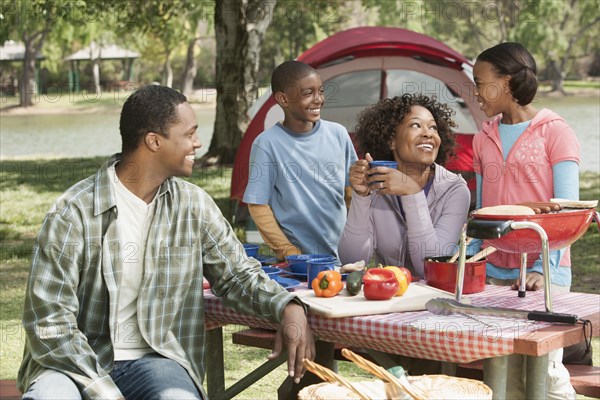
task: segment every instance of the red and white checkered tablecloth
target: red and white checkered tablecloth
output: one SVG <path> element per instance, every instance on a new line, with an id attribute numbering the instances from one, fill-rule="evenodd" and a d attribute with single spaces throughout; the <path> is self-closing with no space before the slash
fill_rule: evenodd
<path id="1" fill-rule="evenodd" d="M 459 315 L 443 316 L 434 315 L 426 311 L 420 311 L 340 318 L 331 318 L 310 314 L 309 322 L 314 334 L 322 340 L 351 346 L 366 347 L 385 352 L 420 358 L 462 363 L 514 353 L 514 338 L 522 338 L 524 334 L 535 332 L 552 324 L 516 319 L 477 316 L 473 318 Z M 545 307 L 543 291 L 528 292 L 525 298 L 517 298 L 517 292 L 507 287 L 493 286 L 486 286 L 485 291 L 477 294 L 465 296 L 471 299 L 471 304 L 475 306 L 496 307 L 544 311 Z M 239 324 L 255 327 L 276 329 L 276 325 L 259 318 L 240 314 L 224 306 L 208 289 L 205 293 L 206 299 L 206 321 L 208 329 L 228 324 Z M 581 317 L 600 312 L 600 295 L 565 292 L 560 293 L 554 292 L 552 296 L 553 312 L 573 314 Z"/>

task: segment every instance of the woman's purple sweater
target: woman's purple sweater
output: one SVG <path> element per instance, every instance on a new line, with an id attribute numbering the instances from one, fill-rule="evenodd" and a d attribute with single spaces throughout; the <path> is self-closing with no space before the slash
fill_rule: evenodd
<path id="1" fill-rule="evenodd" d="M 469 210 L 470 193 L 466 183 L 462 177 L 449 171 L 440 165 L 435 164 L 434 180 L 427 196 L 421 191 L 413 195 L 400 196 L 405 217 L 401 214 L 397 196 L 373 194 L 363 197 L 354 193 L 345 227 L 340 239 L 338 250 L 342 264 L 365 260 L 368 264 L 374 252 L 377 262 L 386 265 L 404 266 L 410 269 L 418 276 L 424 277 L 424 258 L 450 255 L 454 251 Z"/>

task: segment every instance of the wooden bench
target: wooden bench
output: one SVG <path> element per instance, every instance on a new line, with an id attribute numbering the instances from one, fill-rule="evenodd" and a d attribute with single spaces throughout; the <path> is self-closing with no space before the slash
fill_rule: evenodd
<path id="1" fill-rule="evenodd" d="M 21 399 L 21 394 L 18 390 L 16 386 L 16 380 L 0 380 L 0 399 L 5 400 L 17 400 Z"/>
<path id="2" fill-rule="evenodd" d="M 253 328 L 249 328 L 232 334 L 232 342 L 235 344 L 266 349 L 274 349 L 275 331 L 267 329 Z M 336 343 L 334 353 L 334 360 L 348 361 L 341 353 L 341 348 L 349 347 L 337 344 Z M 370 361 L 376 362 L 371 355 L 360 349 L 352 348 L 352 350 Z"/>
<path id="3" fill-rule="evenodd" d="M 571 383 L 577 394 L 594 398 L 600 398 L 600 367 L 596 366 L 579 365 L 571 364 L 565 364 L 565 366 L 569 372 Z M 456 375 L 462 377 L 474 379 L 483 380 L 483 361 L 477 361 L 470 363 L 457 365 Z"/>

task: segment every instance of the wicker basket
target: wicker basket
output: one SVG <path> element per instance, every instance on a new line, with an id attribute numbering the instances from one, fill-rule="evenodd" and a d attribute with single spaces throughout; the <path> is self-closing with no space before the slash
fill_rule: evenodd
<path id="1" fill-rule="evenodd" d="M 360 396 L 353 391 L 337 383 L 321 383 L 308 386 L 302 389 L 298 394 L 298 400 L 360 400 Z M 369 399 L 384 400 L 390 398 L 396 400 L 412 399 L 407 395 L 395 393 L 396 388 L 381 381 L 372 381 L 370 382 L 353 382 L 354 385 L 360 389 L 363 393 L 367 394 Z M 386 390 L 392 390 L 392 392 L 386 394 Z"/>
<path id="2" fill-rule="evenodd" d="M 481 382 L 469 379 L 452 377 L 444 375 L 425 375 L 408 377 L 412 385 L 427 394 L 427 399 L 458 399 L 462 400 L 481 399 L 492 399 L 492 392 L 490 388 Z M 343 399 L 354 400 L 361 399 L 356 393 L 337 383 L 321 383 L 305 387 L 298 394 L 298 400 L 339 400 Z M 373 381 L 369 382 L 353 382 L 353 384 L 368 394 L 370 399 L 376 400 L 385 399 L 413 399 L 408 394 L 399 392 L 397 388 L 381 381 Z"/>
<path id="3" fill-rule="evenodd" d="M 432 399 L 458 399 L 463 400 L 492 399 L 492 391 L 488 386 L 478 381 L 469 379 L 452 377 L 445 375 L 402 376 L 398 377 L 394 376 L 390 372 L 348 349 L 341 350 L 343 356 L 361 368 L 371 373 L 381 380 L 372 382 L 351 382 L 342 376 L 331 370 L 308 359 L 304 359 L 303 363 L 307 370 L 328 382 L 309 386 L 302 389 L 297 396 L 301 400 L 320 400 L 357 399 L 361 400 L 398 399 L 415 399 L 419 400 Z"/>
<path id="4" fill-rule="evenodd" d="M 492 399 L 492 390 L 485 384 L 477 380 L 447 376 L 448 375 L 424 375 L 422 376 L 413 376 L 408 378 L 412 385 L 427 394 L 427 399 L 444 399 L 448 400 L 455 399 L 467 400 L 484 399 Z"/>

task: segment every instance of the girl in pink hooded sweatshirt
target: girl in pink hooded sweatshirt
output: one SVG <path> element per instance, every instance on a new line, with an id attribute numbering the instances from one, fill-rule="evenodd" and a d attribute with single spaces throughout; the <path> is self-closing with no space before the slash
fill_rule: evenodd
<path id="1" fill-rule="evenodd" d="M 547 109 L 537 110 L 532 104 L 537 91 L 536 64 L 530 53 L 519 43 L 503 43 L 486 50 L 478 56 L 473 70 L 476 87 L 475 95 L 482 109 L 491 120 L 483 123 L 483 129 L 473 139 L 474 161 L 477 184 L 477 208 L 522 202 L 547 201 L 552 198 L 579 199 L 579 144 L 576 135 L 562 117 Z M 520 254 L 498 251 L 487 257 L 487 274 L 489 283 L 499 285 L 511 285 L 516 290 L 520 263 Z M 575 393 L 570 383 L 568 372 L 562 363 L 563 348 L 549 353 L 548 398 L 575 398 Z M 551 281 L 554 290 L 569 290 L 571 282 L 570 254 L 568 248 L 550 252 Z M 507 384 L 507 399 L 524 398 L 524 383 L 525 360 L 523 356 L 513 355 L 509 361 L 509 380 Z M 543 287 L 543 274 L 539 254 L 529 254 L 526 286 L 527 290 L 537 290 Z"/>

